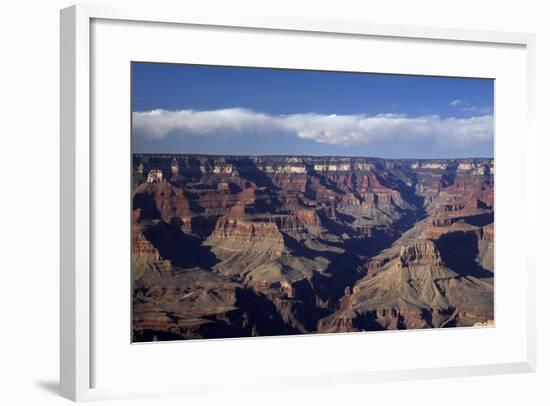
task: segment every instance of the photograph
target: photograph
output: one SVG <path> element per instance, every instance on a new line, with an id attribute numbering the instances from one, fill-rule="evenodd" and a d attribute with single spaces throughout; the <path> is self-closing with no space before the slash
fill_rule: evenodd
<path id="1" fill-rule="evenodd" d="M 3 4 L 1 69 L 3 197 L 2 325 L 0 406 L 66 406 L 70 403 L 94 406 L 310 406 L 353 405 L 363 403 L 415 406 L 514 405 L 550 405 L 550 353 L 543 344 L 550 341 L 550 305 L 548 260 L 550 220 L 548 176 L 550 149 L 550 120 L 545 118 L 550 81 L 550 26 L 544 2 L 471 1 L 451 8 L 440 1 L 255 1 L 95 0 L 88 2 L 30 0 Z"/>
<path id="2" fill-rule="evenodd" d="M 131 252 L 132 272 L 131 341 L 135 343 L 184 340 L 495 326 L 494 301 L 494 79 L 353 72 L 141 62 L 131 62 Z"/>

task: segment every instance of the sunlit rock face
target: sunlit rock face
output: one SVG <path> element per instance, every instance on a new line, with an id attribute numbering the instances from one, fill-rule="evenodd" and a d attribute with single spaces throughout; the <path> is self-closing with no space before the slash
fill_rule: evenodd
<path id="1" fill-rule="evenodd" d="M 493 326 L 494 164 L 492 159 L 390 160 L 371 158 L 291 156 L 220 156 L 135 154 L 133 158 L 133 211 L 132 240 L 134 341 L 141 341 L 426 328 L 462 326 Z"/>
<path id="2" fill-rule="evenodd" d="M 159 169 L 151 169 L 153 170 L 149 171 L 147 178 L 147 183 L 162 182 L 163 180 L 163 174 L 161 170 Z"/>

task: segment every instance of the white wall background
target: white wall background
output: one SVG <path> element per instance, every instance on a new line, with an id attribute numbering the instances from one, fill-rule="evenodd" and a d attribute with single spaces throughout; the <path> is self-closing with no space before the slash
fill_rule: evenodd
<path id="1" fill-rule="evenodd" d="M 57 395 L 58 377 L 58 338 L 59 168 L 59 19 L 58 10 L 73 3 L 69 0 L 28 0 L 3 4 L 0 16 L 0 215 L 0 385 L 0 403 L 8 405 L 53 405 L 70 403 Z M 550 327 L 548 322 L 550 277 L 545 261 L 550 223 L 545 203 L 549 197 L 545 175 L 550 171 L 546 155 L 550 152 L 548 138 L 550 128 L 547 121 L 550 62 L 550 29 L 546 1 L 529 1 L 466 0 L 451 2 L 432 0 L 353 1 L 349 0 L 327 1 L 292 0 L 250 1 L 241 0 L 221 1 L 186 1 L 194 11 L 214 12 L 223 15 L 270 15 L 274 16 L 367 21 L 371 22 L 533 32 L 537 34 L 537 101 L 539 142 L 538 146 L 539 222 L 538 246 L 533 248 L 538 253 L 537 298 L 538 328 L 538 369 L 535 374 L 374 384 L 323 388 L 289 389 L 281 388 L 275 393 L 253 393 L 175 398 L 116 401 L 118 405 L 225 404 L 318 404 L 322 405 L 379 403 L 417 405 L 445 404 L 450 405 L 479 404 L 549 404 L 550 398 L 547 388 L 550 381 Z M 128 0 L 94 0 L 99 4 L 130 4 Z M 157 0 L 146 2 L 161 7 L 171 1 Z"/>

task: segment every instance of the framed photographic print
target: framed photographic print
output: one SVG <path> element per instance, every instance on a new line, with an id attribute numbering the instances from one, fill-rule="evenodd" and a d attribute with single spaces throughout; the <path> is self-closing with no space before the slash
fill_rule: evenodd
<path id="1" fill-rule="evenodd" d="M 62 219 L 61 296 L 61 394 L 75 400 L 173 393 L 195 393 L 218 388 L 367 382 L 377 380 L 522 372 L 534 370 L 534 253 L 528 248 L 535 215 L 535 194 L 518 192 L 518 184 L 534 191 L 533 85 L 533 35 L 315 21 L 203 19 L 176 12 L 166 15 L 138 8 L 128 10 L 75 6 L 61 12 L 62 87 L 61 148 Z"/>

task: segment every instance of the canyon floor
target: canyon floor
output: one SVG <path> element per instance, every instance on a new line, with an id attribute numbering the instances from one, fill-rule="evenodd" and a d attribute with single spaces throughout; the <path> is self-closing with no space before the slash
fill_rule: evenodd
<path id="1" fill-rule="evenodd" d="M 480 326 L 493 325 L 494 159 L 450 159 L 428 160 L 291 156 L 227 156 L 152 154 L 133 154 L 133 221 L 132 225 L 133 325 L 133 342 L 404 329 Z"/>

